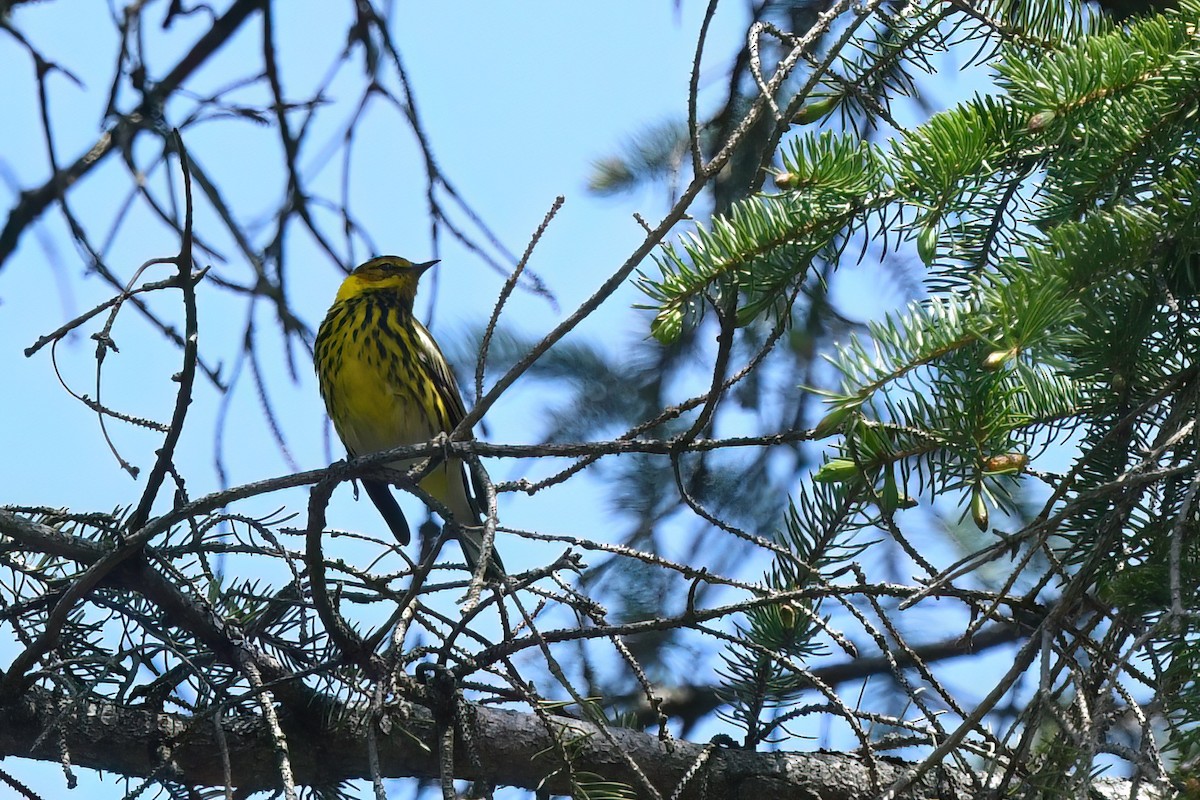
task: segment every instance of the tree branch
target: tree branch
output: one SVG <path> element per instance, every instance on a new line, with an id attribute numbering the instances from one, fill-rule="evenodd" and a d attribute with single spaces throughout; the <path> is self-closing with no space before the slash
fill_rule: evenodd
<path id="1" fill-rule="evenodd" d="M 0 754 L 58 761 L 58 752 L 30 752 L 30 745 L 46 728 L 57 727 L 74 764 L 131 776 L 167 772 L 188 785 L 223 786 L 225 774 L 214 721 L 97 701 L 77 702 L 38 688 L 0 711 Z M 695 777 L 681 797 L 794 797 L 806 787 L 819 791 L 823 800 L 853 800 L 875 796 L 882 787 L 870 787 L 864 764 L 855 756 L 829 753 L 749 752 L 676 741 L 670 747 L 653 735 L 617 728 L 608 732 L 664 795 L 669 795 L 707 751 L 702 780 Z M 370 776 L 365 737 L 371 720 L 367 705 L 337 707 L 299 719 L 285 708 L 279 715 L 296 771 L 296 781 L 308 785 L 329 785 Z M 482 775 L 462 747 L 456 747 L 455 776 L 535 789 L 559 767 L 544 756 L 555 743 L 537 715 L 489 708 L 474 708 L 474 746 L 490 773 Z M 419 705 L 388 709 L 375 725 L 382 776 L 434 778 L 440 776 L 436 727 L 432 713 Z M 229 716 L 221 724 L 234 785 L 243 790 L 263 790 L 280 786 L 273 741 L 262 718 Z M 632 774 L 594 724 L 551 715 L 557 734 L 579 747 L 573 766 L 616 781 L 632 783 Z M 911 787 L 908 798 L 973 798 L 972 775 L 940 768 Z M 890 784 L 909 771 L 911 765 L 896 761 L 879 762 L 880 780 Z M 568 792 L 563 771 L 541 786 L 554 794 Z M 145 742 L 156 735 L 163 743 L 160 748 L 146 748 Z"/>
<path id="2" fill-rule="evenodd" d="M 89 172 L 151 120 L 156 119 L 169 96 L 218 49 L 225 44 L 252 12 L 264 6 L 266 0 L 236 0 L 227 12 L 215 21 L 212 26 L 164 78 L 149 89 L 135 111 L 121 116 L 113 126 L 104 132 L 90 149 L 67 167 L 58 171 L 39 187 L 22 192 L 16 205 L 10 210 L 6 224 L 0 232 L 0 266 L 15 250 L 21 235 L 65 190 Z"/>

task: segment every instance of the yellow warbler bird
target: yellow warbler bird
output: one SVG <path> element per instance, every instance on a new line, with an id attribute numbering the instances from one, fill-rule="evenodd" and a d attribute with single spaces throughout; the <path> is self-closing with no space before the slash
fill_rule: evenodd
<path id="1" fill-rule="evenodd" d="M 316 336 L 314 355 L 320 390 L 336 430 L 351 456 L 360 456 L 397 447 L 428 442 L 441 432 L 450 432 L 466 416 L 461 395 L 449 364 L 428 330 L 414 317 L 413 308 L 419 277 L 437 262 L 413 263 L 397 256 L 380 256 L 361 264 L 343 282 Z M 479 561 L 482 547 L 482 518 L 461 460 L 449 457 L 420 480 L 421 488 L 448 508 L 459 528 L 459 542 L 472 572 Z M 361 484 L 402 546 L 411 540 L 409 526 L 386 480 L 363 479 Z M 504 573 L 499 556 L 492 552 L 486 574 L 489 579 L 499 579 Z M 422 459 L 399 459 L 388 466 L 405 471 Z"/>

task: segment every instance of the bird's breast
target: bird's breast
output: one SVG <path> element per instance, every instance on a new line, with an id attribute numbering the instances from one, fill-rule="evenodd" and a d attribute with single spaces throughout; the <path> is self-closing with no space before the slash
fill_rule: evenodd
<path id="1" fill-rule="evenodd" d="M 361 333 L 356 337 L 345 337 L 340 344 L 339 352 L 322 375 L 322 390 L 339 435 L 352 455 L 362 455 L 403 445 L 420 443 L 430 440 L 436 432 L 423 408 L 432 390 L 419 374 L 414 374 L 412 359 L 404 357 L 396 342 L 387 341 L 375 333 Z"/>

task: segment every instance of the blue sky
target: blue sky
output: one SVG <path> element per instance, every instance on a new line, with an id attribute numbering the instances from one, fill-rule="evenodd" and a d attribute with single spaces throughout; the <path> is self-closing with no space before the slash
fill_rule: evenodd
<path id="1" fill-rule="evenodd" d="M 558 193 L 567 199 L 530 265 L 556 296 L 558 307 L 519 291 L 504 318 L 529 334 L 542 334 L 596 288 L 642 237 L 631 211 L 651 217 L 665 208 L 662 197 L 592 198 L 583 188 L 591 160 L 618 150 L 626 136 L 647 124 L 682 113 L 698 21 L 692 11 L 666 3 L 623 2 L 596 9 L 556 3 L 439 4 L 401 4 L 393 26 L 439 166 L 510 250 L 519 253 Z M 71 245 L 60 212 L 50 210 L 0 275 L 0 368 L 20 390 L 1 399 L 4 420 L 54 420 L 54 424 L 4 426 L 4 450 L 26 454 L 0 500 L 100 508 L 134 489 L 107 452 L 93 414 L 58 387 L 47 351 L 27 360 L 20 351 L 43 333 L 111 293 L 97 278 L 79 280 L 86 263 Z M 359 143 L 351 170 L 352 207 L 380 249 L 424 260 L 432 254 L 421 164 L 413 138 L 394 108 L 378 102 L 354 131 Z M 51 108 L 60 160 L 74 159 L 96 140 L 115 46 L 103 4 L 86 4 L 67 13 L 58 5 L 21 7 L 13 21 L 34 44 L 85 82 L 83 90 L 52 74 Z M 194 159 L 215 179 L 242 220 L 261 220 L 264 239 L 280 189 L 274 129 L 253 123 L 221 121 L 202 123 L 184 133 Z M 127 313 L 113 331 L 121 351 L 107 362 L 103 396 L 122 410 L 160 419 L 169 409 L 178 354 Z M 23 123 L 0 129 L 0 160 L 19 188 L 39 184 L 48 172 L 28 57 L 7 38 L 0 38 L 0 90 Z M 427 285 L 422 300 L 442 337 L 487 319 L 504 277 L 445 239 L 435 287 Z M 306 98 L 344 46 L 345 21 L 313 23 L 329 4 L 300 1 L 277 13 L 283 86 L 289 98 Z M 254 393 L 245 380 L 232 401 L 225 455 L 234 483 L 288 471 L 263 428 Z M 270 383 L 292 454 L 302 468 L 323 464 L 322 409 L 305 364 L 299 385 L 283 379 Z M 293 307 L 313 327 L 322 317 L 341 275 L 297 228 L 288 239 Z M 100 239 L 129 185 L 122 165 L 114 157 L 73 190 L 72 204 Z M 201 345 L 213 362 L 236 356 L 247 309 L 224 293 L 202 290 Z M 217 486 L 211 460 L 216 393 L 201 386 L 181 462 L 195 495 Z M 136 212 L 107 256 L 124 279 L 145 259 L 174 253 L 175 238 L 147 214 Z M 327 94 L 332 108 L 321 116 L 301 163 L 316 164 L 326 143 L 337 141 L 361 80 L 361 59 L 352 59 Z M 186 86 L 195 96 L 213 92 L 257 63 L 258 24 L 251 24 Z M 630 286 L 578 331 L 622 346 L 627 337 L 643 337 L 646 316 L 629 309 L 641 296 Z M 79 338 L 58 349 L 64 376 L 77 391 L 95 394 L 92 343 Z M 148 34 L 151 75 L 165 70 L 198 35 L 201 20 L 184 21 L 159 45 L 160 31 Z M 731 6 L 712 33 L 712 69 L 719 78 L 741 34 L 740 9 Z M 201 202 L 196 230 L 219 244 L 232 263 L 213 268 L 230 279 L 248 281 L 248 272 Z M 158 438 L 117 424 L 113 432 L 126 458 L 146 468 Z M 334 159 L 317 174 L 315 189 L 338 197 L 340 162 Z M 87 482 L 45 480 L 63 471 L 64 460 L 94 464 Z M 256 319 L 264 352 L 278 351 L 265 306 Z M 156 153 L 147 137 L 135 152 L 144 167 Z M 13 185 L 0 188 L 0 203 L 9 208 L 16 198 Z M 225 98 L 261 103 L 262 92 L 242 92 Z M 325 215 L 325 230 L 336 239 L 337 221 Z M 167 113 L 185 114 L 191 105 L 177 102 Z M 538 432 L 530 430 L 507 440 L 530 441 Z M 163 315 L 177 319 L 177 309 L 160 302 Z M 162 278 L 167 267 L 158 267 L 147 279 Z M 150 179 L 161 193 L 161 172 Z"/>
<path id="2" fill-rule="evenodd" d="M 683 114 L 700 5 L 637 1 L 587 4 L 523 2 L 399 4 L 393 27 L 439 167 L 510 250 L 519 253 L 559 193 L 567 200 L 530 264 L 554 294 L 558 306 L 518 291 L 505 317 L 531 335 L 542 334 L 595 290 L 642 238 L 634 210 L 652 220 L 666 208 L 663 197 L 593 198 L 584 188 L 591 161 L 616 151 L 638 128 Z M 47 349 L 29 359 L 21 351 L 45 333 L 113 293 L 100 280 L 84 276 L 86 261 L 71 243 L 62 214 L 52 208 L 0 272 L 0 370 L 8 389 L 0 394 L 0 449 L 7 453 L 0 502 L 104 510 L 137 500 L 161 436 L 114 422 L 108 429 L 123 456 L 143 470 L 137 483 L 117 468 L 92 413 L 60 387 Z M 12 22 L 41 52 L 81 79 L 82 88 L 51 74 L 51 114 L 59 160 L 72 161 L 96 142 L 117 44 L 103 3 L 21 5 Z M 379 102 L 358 126 L 351 187 L 353 209 L 380 249 L 423 260 L 432 254 L 421 161 L 411 134 L 395 110 Z M 264 238 L 281 188 L 274 129 L 254 123 L 219 120 L 198 124 L 184 133 L 194 159 L 218 182 L 241 220 L 260 220 Z M 101 398 L 118 409 L 162 421 L 169 418 L 180 354 L 127 310 L 112 331 L 120 351 L 106 360 Z M 32 60 L 11 38 L 0 33 L 0 88 L 10 120 L 0 128 L 0 207 L 11 208 L 19 190 L 42 183 L 50 170 L 38 118 Z M 296 382 L 289 378 L 272 317 L 264 306 L 255 316 L 270 389 L 292 457 L 301 469 L 327 464 L 324 411 L 302 352 Z M 350 6 L 303 0 L 276 5 L 284 90 L 293 99 L 306 98 L 343 48 L 346 20 L 327 21 Z M 486 320 L 504 278 L 448 239 L 441 243 L 437 288 L 422 299 L 441 337 Z M 252 385 L 243 379 L 229 405 L 223 452 L 232 485 L 290 472 L 267 430 Z M 504 523 L 581 535 L 604 534 L 601 494 L 572 484 L 570 489 L 503 498 Z M 211 454 L 220 398 L 200 382 L 177 460 L 193 497 L 220 487 Z M 295 228 L 288 242 L 294 309 L 315 328 L 342 276 Z M 99 241 L 128 192 L 129 179 L 118 159 L 111 158 L 71 191 L 72 207 Z M 232 368 L 248 313 L 246 305 L 211 287 L 200 288 L 202 352 Z M 148 258 L 173 255 L 179 245 L 169 232 L 139 206 L 108 250 L 107 260 L 125 280 Z M 617 349 L 646 335 L 647 316 L 630 308 L 642 297 L 629 286 L 572 335 L 596 337 Z M 243 75 L 259 61 L 259 24 L 253 22 L 185 87 L 200 97 Z M 325 145 L 336 141 L 362 78 L 360 59 L 344 65 L 301 163 L 316 164 Z M 146 19 L 150 77 L 160 76 L 203 31 L 204 15 L 180 21 L 167 33 L 156 26 L 164 4 L 152 4 Z M 720 80 L 744 33 L 741 3 L 722 10 L 712 31 L 705 85 Z M 530 395 L 517 389 L 488 415 L 493 440 L 534 442 L 541 431 L 521 412 Z M 58 368 L 75 391 L 95 396 L 93 342 L 79 335 L 58 348 Z M 196 229 L 232 258 L 213 271 L 242 282 L 250 275 L 207 208 L 200 204 Z M 331 526 L 376 527 L 375 510 L 342 487 L 330 509 Z M 63 787 L 58 766 L 24 764 L 20 773 L 51 796 Z M 241 510 L 302 509 L 306 493 L 293 491 L 246 504 Z M 321 169 L 313 187 L 337 198 L 340 163 L 334 160 Z M 133 152 L 143 169 L 153 163 L 156 148 L 146 138 Z M 162 297 L 154 305 L 166 318 L 178 321 L 177 298 Z M 176 125 L 192 104 L 177 101 L 167 108 L 168 122 Z M 81 791 L 92 793 L 97 777 L 81 770 Z M 524 556 L 511 544 L 504 558 L 519 569 Z M 164 186 L 160 169 L 148 179 L 161 198 Z M 260 104 L 261 91 L 226 96 Z M 165 278 L 167 267 L 156 267 L 145 279 Z M 118 106 L 127 110 L 134 100 L 126 89 Z M 336 235 L 336 220 L 325 216 L 326 231 Z M 499 464 L 495 478 L 513 477 Z M 113 797 L 124 793 L 106 780 Z"/>
<path id="3" fill-rule="evenodd" d="M 664 197 L 649 193 L 618 198 L 592 198 L 584 188 L 591 161 L 620 150 L 629 134 L 683 113 L 702 4 L 632 0 L 595 4 L 511 0 L 491 3 L 399 3 L 392 31 L 410 74 L 419 112 L 440 167 L 511 252 L 520 252 L 558 194 L 567 200 L 530 263 L 558 304 L 518 291 L 504 319 L 530 335 L 542 335 L 592 293 L 643 238 L 633 211 L 654 222 L 666 208 Z M 117 469 L 92 413 L 59 386 L 47 350 L 27 360 L 21 350 L 68 318 L 113 294 L 99 279 L 82 277 L 86 263 L 70 242 L 61 213 L 51 209 L 0 273 L 0 372 L 11 389 L 0 394 L 0 449 L 9 454 L 0 502 L 104 510 L 136 500 L 142 486 Z M 423 260 L 432 256 L 422 161 L 411 133 L 394 108 L 378 102 L 356 127 L 350 189 L 353 210 L 380 250 Z M 104 3 L 46 3 L 19 7 L 12 21 L 40 50 L 85 81 L 82 89 L 51 75 L 51 108 L 60 160 L 72 160 L 95 143 L 117 47 Z M 241 220 L 257 220 L 264 243 L 281 189 L 275 129 L 249 121 L 221 119 L 198 124 L 184 133 L 194 159 L 218 183 Z M 105 363 L 104 400 L 127 412 L 166 421 L 174 399 L 179 354 L 127 310 L 113 332 L 121 351 Z M 307 470 L 329 463 L 324 410 L 303 351 L 296 355 L 298 380 L 292 381 L 269 308 L 259 307 L 255 320 L 271 397 L 295 465 Z M 12 207 L 18 190 L 42 183 L 48 172 L 29 57 L 0 33 L 0 92 L 15 123 L 0 124 L 0 208 Z M 289 99 L 305 99 L 338 58 L 348 21 L 325 16 L 345 13 L 351 5 L 294 0 L 276 6 L 283 86 Z M 447 237 L 440 244 L 436 286 L 427 286 L 420 305 L 441 338 L 486 321 L 504 278 Z M 531 498 L 511 493 L 500 500 L 505 525 L 608 539 L 611 516 L 600 490 L 575 481 Z M 251 383 L 243 379 L 229 403 L 222 453 L 231 485 L 290 472 L 268 431 Z M 342 276 L 297 227 L 287 241 L 293 307 L 311 327 L 317 326 Z M 201 382 L 177 459 L 193 497 L 219 488 L 212 446 L 220 410 L 218 393 Z M 233 369 L 248 311 L 244 303 L 209 285 L 200 288 L 202 352 Z M 571 335 L 604 342 L 616 352 L 647 335 L 648 315 L 631 307 L 644 298 L 628 285 Z M 361 51 L 333 81 L 301 164 L 312 167 L 339 138 L 361 83 Z M 99 239 L 125 196 L 129 180 L 118 160 L 113 158 L 72 191 L 72 205 Z M 178 246 L 174 236 L 142 209 L 133 212 L 107 257 L 125 279 L 147 258 L 173 255 Z M 260 64 L 259 24 L 252 23 L 186 86 L 193 97 L 210 94 Z M 703 98 L 720 100 L 728 62 L 745 35 L 742 3 L 722 4 L 710 35 Z M 516 387 L 488 415 L 489 439 L 513 443 L 535 442 L 542 432 L 525 411 L 538 389 Z M 161 75 L 207 27 L 202 14 L 164 33 L 156 26 L 162 4 L 152 4 L 147 27 L 151 77 Z M 79 336 L 58 349 L 60 370 L 71 387 L 95 395 L 93 342 Z M 244 283 L 250 274 L 207 207 L 201 204 L 196 229 L 231 258 L 213 261 L 214 273 Z M 161 437 L 117 423 L 108 426 L 123 456 L 147 471 Z M 849 268 L 849 291 L 864 295 L 863 318 L 903 301 L 898 289 Z M 353 500 L 344 485 L 329 510 L 331 527 L 377 528 L 376 510 Z M 240 511 L 302 510 L 306 493 L 298 490 L 245 504 Z M 339 197 L 341 163 L 335 157 L 314 176 L 313 191 Z M 504 552 L 510 569 L 547 561 L 544 551 L 529 553 L 510 541 Z M 134 150 L 140 166 L 151 165 L 155 153 L 148 138 Z M 163 295 L 154 307 L 178 321 L 177 298 Z M 62 785 L 56 767 L 41 765 L 50 795 Z M 491 467 L 495 479 L 515 478 L 517 465 L 506 461 Z M 193 108 L 185 99 L 166 109 L 173 125 Z M 261 90 L 242 91 L 225 99 L 261 105 Z M 317 209 L 323 229 L 337 241 L 337 219 Z M 157 267 L 146 279 L 166 278 L 167 267 Z M 154 172 L 149 183 L 162 193 L 162 175 Z"/>

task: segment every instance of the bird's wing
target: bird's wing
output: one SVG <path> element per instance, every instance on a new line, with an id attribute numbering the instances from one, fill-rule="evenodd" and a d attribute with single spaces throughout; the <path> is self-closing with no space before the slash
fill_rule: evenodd
<path id="1" fill-rule="evenodd" d="M 444 406 L 447 417 L 446 433 L 452 431 L 466 415 L 461 393 L 456 380 L 447 360 L 430 333 L 419 321 L 414 320 L 416 335 L 421 338 L 421 346 L 417 350 L 426 367 Z M 461 477 L 467 500 L 476 515 L 482 516 L 483 510 L 478 499 L 478 489 L 464 467 Z"/>
<path id="2" fill-rule="evenodd" d="M 433 381 L 437 392 L 446 410 L 447 418 L 447 432 L 453 429 L 467 415 L 459 387 L 447 360 L 430 333 L 419 321 L 414 320 L 416 335 L 422 340 L 416 350 Z"/>
<path id="3" fill-rule="evenodd" d="M 420 337 L 422 346 L 417 348 L 446 410 L 448 433 L 467 415 L 459 387 L 447 360 L 429 332 L 419 321 L 414 320 L 416 335 Z M 482 533 L 480 527 L 484 513 L 473 476 L 469 476 L 464 464 L 459 462 L 459 475 L 467 501 L 476 518 L 465 524 L 475 524 L 474 528 L 465 528 L 460 531 L 460 544 L 469 567 L 473 573 L 480 559 L 482 546 Z M 493 549 L 486 575 L 489 580 L 500 580 L 505 573 L 505 569 L 498 553 Z M 454 474 L 448 474 L 448 480 L 455 480 Z"/>

